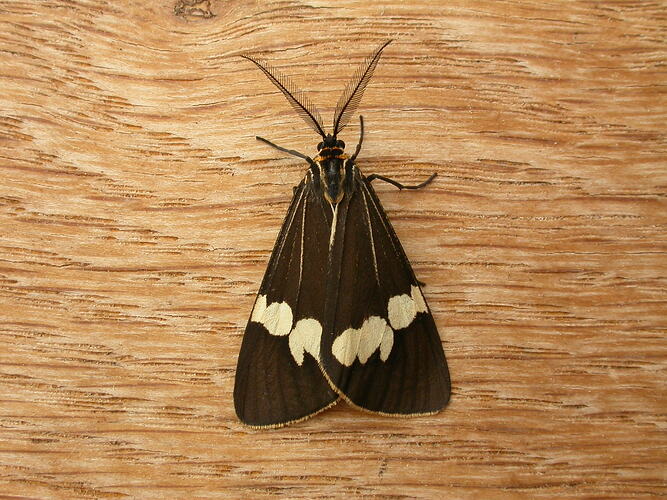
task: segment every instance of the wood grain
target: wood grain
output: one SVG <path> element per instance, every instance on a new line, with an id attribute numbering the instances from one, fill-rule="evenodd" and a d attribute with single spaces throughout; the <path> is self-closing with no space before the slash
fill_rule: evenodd
<path id="1" fill-rule="evenodd" d="M 398 1 L 186 1 L 0 1 L 0 208 L 0 498 L 344 498 L 651 498 L 667 494 L 667 205 L 666 2 Z M 327 118 L 354 67 L 382 40 L 396 39 L 387 49 L 361 104 L 368 131 L 360 168 L 411 183 L 438 171 L 437 182 L 420 192 L 399 192 L 386 185 L 377 188 L 419 276 L 439 325 L 453 380 L 453 401 L 441 415 L 415 419 L 387 419 L 357 412 L 342 404 L 302 424 L 270 432 L 245 429 L 235 420 L 231 394 L 241 334 L 292 191 L 305 166 L 255 141 L 259 133 L 287 147 L 310 153 L 318 140 L 256 68 L 236 56 L 244 52 L 262 53 L 308 91 Z M 342 136 L 351 145 L 357 140 L 354 122 Z"/>

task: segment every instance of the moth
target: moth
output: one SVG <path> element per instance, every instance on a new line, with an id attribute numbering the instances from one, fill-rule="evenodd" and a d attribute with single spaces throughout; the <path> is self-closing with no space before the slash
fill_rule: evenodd
<path id="1" fill-rule="evenodd" d="M 253 427 L 278 427 L 306 419 L 334 405 L 341 398 L 359 409 L 388 416 L 411 416 L 435 414 L 447 404 L 450 394 L 450 377 L 437 328 L 409 262 L 371 183 L 375 180 L 383 180 L 401 189 L 417 189 L 430 183 L 436 174 L 417 186 L 407 186 L 376 173 L 365 177 L 355 163 L 363 142 L 364 122 L 360 115 L 360 137 L 353 155 L 344 153 L 345 143 L 337 137 L 353 116 L 380 57 L 391 40 L 383 44 L 361 63 L 336 105 L 331 134 L 325 132 L 321 116 L 309 98 L 284 73 L 248 55 L 241 56 L 255 64 L 284 95 L 300 117 L 322 137 L 314 158 L 290 149 L 283 148 L 262 137 L 255 138 L 280 151 L 305 160 L 309 167 L 294 193 L 246 327 L 238 360 L 234 392 L 235 410 L 241 422 Z"/>

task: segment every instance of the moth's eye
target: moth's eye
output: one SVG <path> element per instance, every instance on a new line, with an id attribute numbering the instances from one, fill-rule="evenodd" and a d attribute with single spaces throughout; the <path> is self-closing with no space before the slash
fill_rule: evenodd
<path id="1" fill-rule="evenodd" d="M 337 141 L 337 146 L 338 146 L 343 149 L 345 148 L 345 144 L 344 141 L 340 140 Z"/>
<path id="2" fill-rule="evenodd" d="M 317 145 L 317 149 L 318 151 L 322 149 L 323 147 L 323 142 L 321 142 Z"/>

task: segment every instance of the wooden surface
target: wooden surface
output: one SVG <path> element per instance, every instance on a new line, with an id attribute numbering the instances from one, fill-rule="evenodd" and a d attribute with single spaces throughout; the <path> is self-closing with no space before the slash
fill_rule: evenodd
<path id="1" fill-rule="evenodd" d="M 268 2 L 163 0 L 155 2 L 82 0 L 32 1 L 0 1 L 0 208 L 0 498 L 341 498 L 649 498 L 667 494 L 667 205 L 666 2 L 430 2 L 286 1 Z M 420 278 L 440 329 L 453 380 L 452 404 L 438 416 L 395 420 L 360 413 L 342 404 L 306 422 L 276 431 L 252 431 L 238 424 L 231 404 L 235 365 L 243 331 L 274 240 L 304 164 L 254 141 L 257 134 L 311 154 L 318 140 L 258 70 L 236 56 L 247 51 L 261 54 L 307 89 L 328 122 L 339 93 L 361 59 L 388 38 L 392 39 L 361 104 L 368 132 L 359 167 L 409 183 L 438 171 L 437 182 L 420 192 L 399 192 L 384 184 L 377 189 Z M 359 133 L 354 121 L 341 137 L 352 145 Z"/>

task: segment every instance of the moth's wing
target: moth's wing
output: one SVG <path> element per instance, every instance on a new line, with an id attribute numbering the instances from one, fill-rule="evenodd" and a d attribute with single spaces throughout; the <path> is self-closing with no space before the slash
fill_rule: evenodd
<path id="1" fill-rule="evenodd" d="M 320 355 L 323 370 L 333 387 L 351 404 L 369 411 L 398 416 L 433 414 L 447 405 L 450 393 L 450 378 L 439 334 L 406 255 L 372 187 L 355 167 L 354 192 L 338 205 L 338 219 L 330 257 L 325 314 L 325 326 Z"/>
<path id="2" fill-rule="evenodd" d="M 276 427 L 306 418 L 334 404 L 338 398 L 323 376 L 317 360 L 320 343 L 322 314 L 324 309 L 325 281 L 330 228 L 332 218 L 331 207 L 323 205 L 321 194 L 316 192 L 310 172 L 297 188 L 275 245 L 249 321 L 246 328 L 238 360 L 234 392 L 235 409 L 240 421 L 255 427 Z"/>

